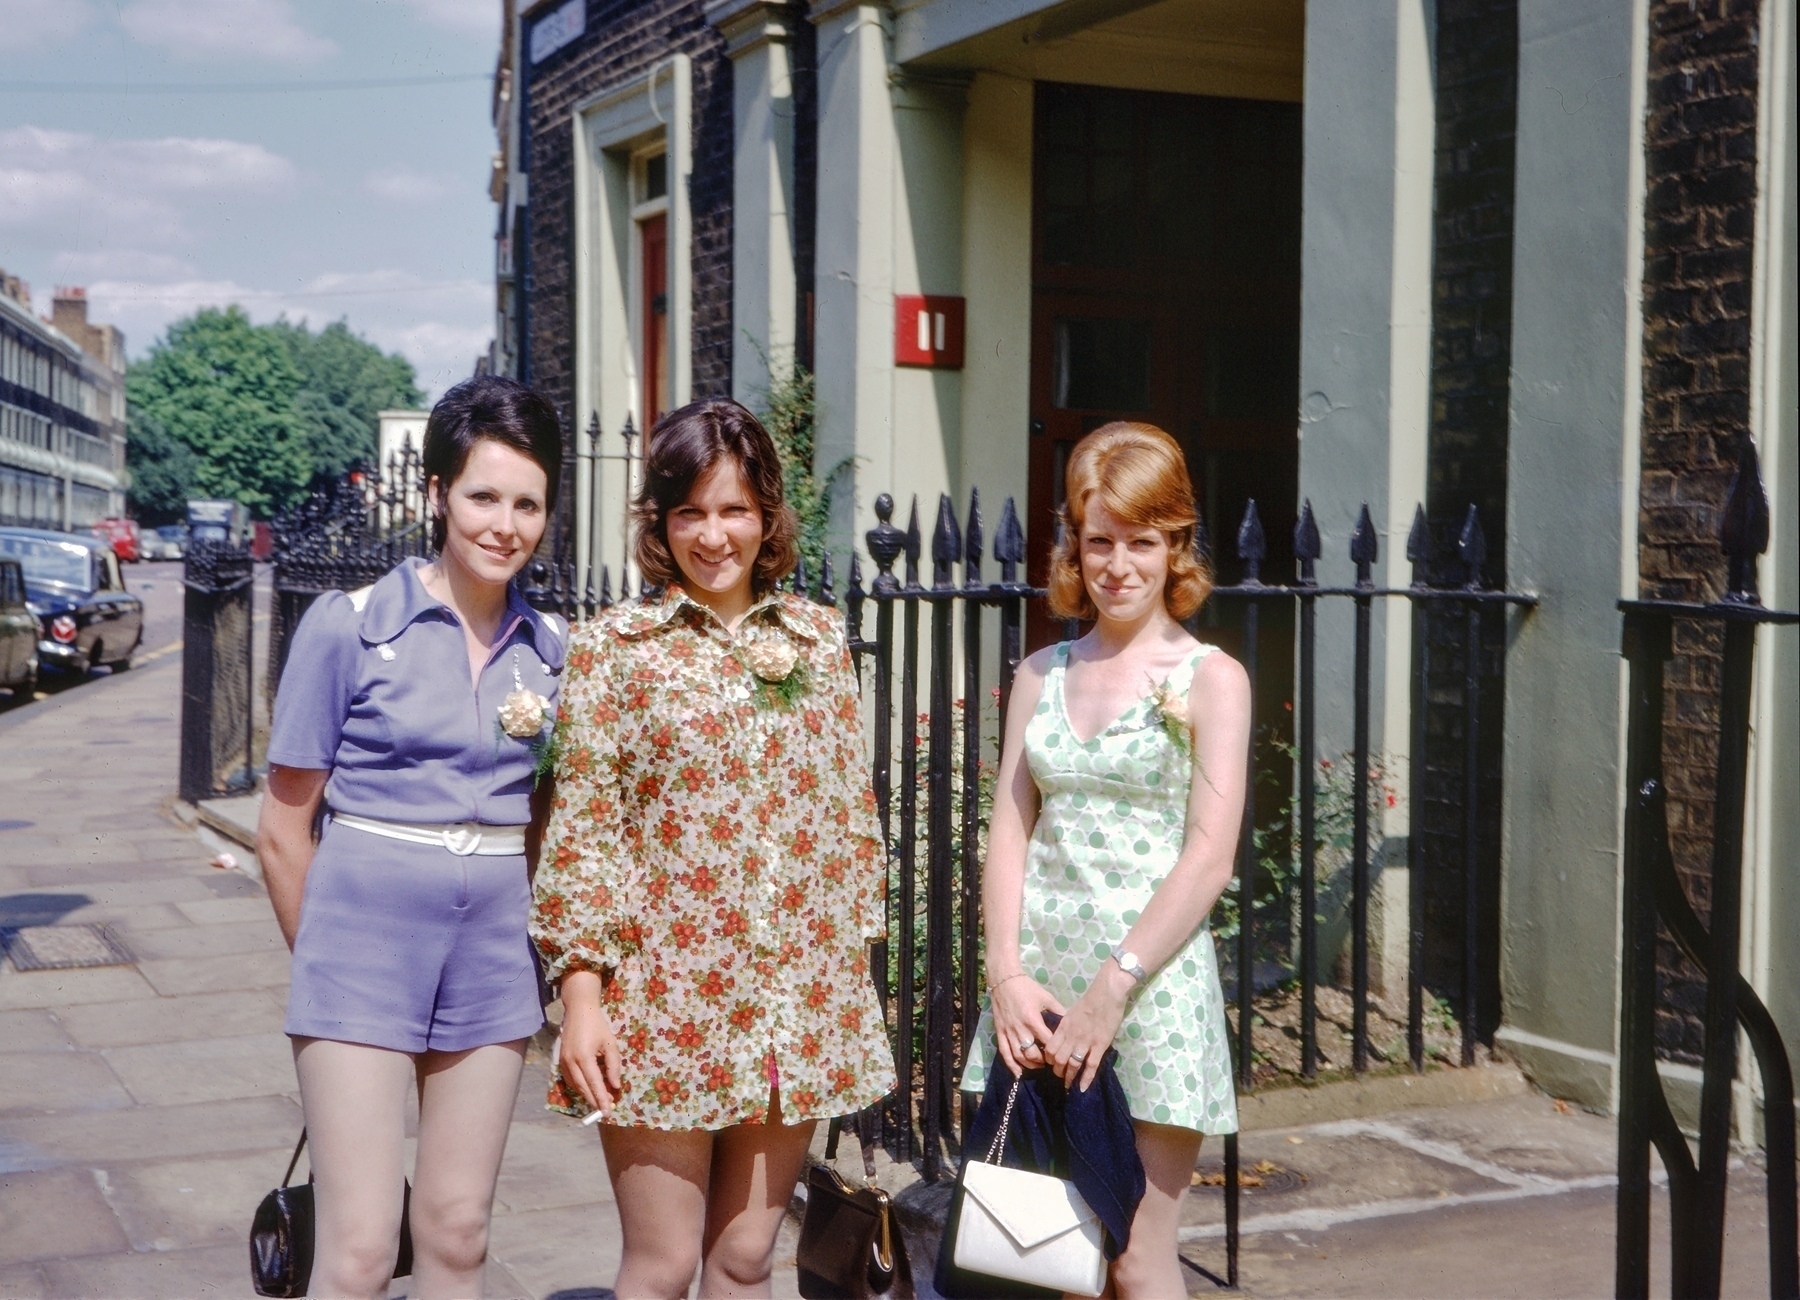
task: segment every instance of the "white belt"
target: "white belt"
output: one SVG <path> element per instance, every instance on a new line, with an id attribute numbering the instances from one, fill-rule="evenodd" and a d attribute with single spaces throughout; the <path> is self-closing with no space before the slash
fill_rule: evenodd
<path id="1" fill-rule="evenodd" d="M 525 853 L 525 828 L 521 826 L 495 826 L 472 822 L 434 824 L 381 820 L 334 812 L 330 821 L 344 827 L 404 842 L 441 847 L 458 856 L 519 856 Z"/>

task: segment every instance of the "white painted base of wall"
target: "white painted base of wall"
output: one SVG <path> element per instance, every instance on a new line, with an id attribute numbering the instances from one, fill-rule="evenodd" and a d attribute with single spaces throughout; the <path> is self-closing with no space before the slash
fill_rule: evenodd
<path id="1" fill-rule="evenodd" d="M 1617 1055 L 1542 1036 L 1504 1024 L 1495 1034 L 1496 1044 L 1512 1056 L 1535 1085 L 1550 1094 L 1606 1114 L 1615 1113 Z"/>

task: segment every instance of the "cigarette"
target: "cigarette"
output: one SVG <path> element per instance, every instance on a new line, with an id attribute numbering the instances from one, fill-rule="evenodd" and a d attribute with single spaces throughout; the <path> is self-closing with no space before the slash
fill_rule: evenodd
<path id="1" fill-rule="evenodd" d="M 590 1126 L 598 1122 L 604 1118 L 603 1112 L 597 1110 L 592 1112 L 581 1121 L 583 1126 Z"/>

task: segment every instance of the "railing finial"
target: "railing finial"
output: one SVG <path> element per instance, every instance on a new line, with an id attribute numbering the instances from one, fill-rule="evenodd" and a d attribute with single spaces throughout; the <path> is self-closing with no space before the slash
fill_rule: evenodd
<path id="1" fill-rule="evenodd" d="M 939 589 L 947 588 L 953 585 L 951 568 L 962 553 L 962 540 L 950 495 L 940 492 L 940 503 L 932 541 L 933 587 Z"/>
<path id="2" fill-rule="evenodd" d="M 1245 511 L 1237 535 L 1237 557 L 1245 563 L 1244 584 L 1260 584 L 1260 567 L 1267 554 L 1265 534 L 1255 499 L 1251 498 L 1247 502 Z"/>
<path id="3" fill-rule="evenodd" d="M 821 558 L 821 570 L 816 599 L 818 603 L 831 607 L 836 606 L 833 560 L 831 551 L 826 549 Z"/>
<path id="4" fill-rule="evenodd" d="M 996 535 L 994 551 L 995 557 L 1001 564 L 1003 582 L 1010 583 L 1017 581 L 1017 565 L 1023 561 L 1025 552 L 1023 531 L 1019 523 L 1013 498 L 1009 496 L 1004 503 Z"/>
<path id="5" fill-rule="evenodd" d="M 1302 585 L 1316 585 L 1315 562 L 1321 557 L 1321 539 L 1309 497 L 1304 502 L 1300 516 L 1294 530 L 1294 550 L 1299 563 L 1299 580 Z"/>
<path id="6" fill-rule="evenodd" d="M 1753 439 L 1746 435 L 1741 440 L 1737 465 L 1729 487 L 1721 519 L 1720 540 L 1728 562 L 1727 589 L 1724 600 L 1733 604 L 1759 605 L 1758 557 L 1767 551 L 1770 534 L 1770 509 L 1761 476 L 1759 458 Z"/>
<path id="7" fill-rule="evenodd" d="M 1204 563 L 1210 565 L 1212 557 L 1212 544 L 1204 515 L 1197 512 L 1193 542 L 1193 552 Z"/>
<path id="8" fill-rule="evenodd" d="M 978 488 L 972 486 L 966 527 L 963 536 L 964 583 L 968 588 L 981 586 L 981 570 L 984 542 L 983 522 Z"/>
<path id="9" fill-rule="evenodd" d="M 874 581 L 875 592 L 890 593 L 899 590 L 899 584 L 892 572 L 894 564 L 901 554 L 905 544 L 903 535 L 891 522 L 895 502 L 890 494 L 882 493 L 876 498 L 874 506 L 878 521 L 877 525 L 866 533 L 866 543 L 868 552 L 877 565 L 878 572 Z"/>
<path id="10" fill-rule="evenodd" d="M 1372 569 L 1379 556 L 1379 540 L 1368 506 L 1363 503 L 1350 540 L 1350 556 L 1356 568 L 1356 584 L 1367 585 L 1372 581 Z"/>
<path id="11" fill-rule="evenodd" d="M 921 533 L 919 521 L 918 501 L 915 493 L 912 499 L 908 526 L 904 535 L 904 551 L 906 559 L 905 576 L 906 586 L 910 588 L 918 586 L 918 564 L 921 552 Z"/>
<path id="12" fill-rule="evenodd" d="M 1471 502 L 1458 541 L 1458 551 L 1466 570 L 1466 585 L 1471 589 L 1479 589 L 1483 586 L 1482 569 L 1487 557 L 1487 545 L 1477 506 Z"/>
<path id="13" fill-rule="evenodd" d="M 1429 570 L 1432 558 L 1432 545 L 1430 531 L 1423 505 L 1415 505 L 1415 513 L 1407 539 L 1405 555 L 1414 570 L 1414 585 L 1422 585 L 1431 579 Z"/>

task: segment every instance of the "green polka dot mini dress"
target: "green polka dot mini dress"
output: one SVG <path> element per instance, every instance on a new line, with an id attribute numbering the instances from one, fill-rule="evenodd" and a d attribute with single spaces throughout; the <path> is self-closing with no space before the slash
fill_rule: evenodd
<path id="1" fill-rule="evenodd" d="M 1022 968 L 1069 1006 L 1085 991 L 1092 975 L 1127 933 L 1182 851 L 1193 764 L 1164 729 L 1155 699 L 1144 697 L 1092 741 L 1080 741 L 1069 724 L 1063 691 L 1070 644 L 1064 642 L 1055 651 L 1038 706 L 1025 732 L 1026 760 L 1040 795 L 1040 810 L 1027 852 L 1020 946 Z M 1120 1052 L 1118 1072 L 1134 1118 L 1217 1135 L 1237 1131 L 1237 1119 L 1226 1021 L 1211 929 L 1204 921 L 1186 944 L 1133 995 L 1114 1045 Z M 983 1013 L 961 1084 L 964 1090 L 981 1091 L 998 1060 L 990 1005 Z M 1199 661 L 1214 648 L 1202 645 L 1167 679 L 1169 689 L 1185 699 Z"/>

